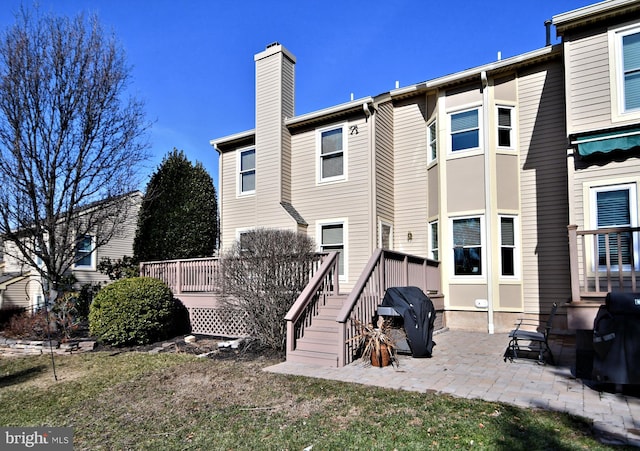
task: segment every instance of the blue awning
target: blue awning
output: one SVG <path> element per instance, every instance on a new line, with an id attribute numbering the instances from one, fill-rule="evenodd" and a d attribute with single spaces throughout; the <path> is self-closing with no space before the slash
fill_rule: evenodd
<path id="1" fill-rule="evenodd" d="M 577 145 L 578 153 L 583 157 L 598 153 L 607 153 L 615 151 L 624 151 L 629 150 L 635 147 L 640 147 L 640 128 L 635 129 L 619 130 L 615 131 L 582 136 L 571 143 Z"/>

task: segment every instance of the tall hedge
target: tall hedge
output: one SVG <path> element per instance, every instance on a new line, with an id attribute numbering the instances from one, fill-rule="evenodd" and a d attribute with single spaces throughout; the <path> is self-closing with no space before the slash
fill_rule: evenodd
<path id="1" fill-rule="evenodd" d="M 179 317 L 176 303 L 169 288 L 162 281 L 147 277 L 135 277 L 117 281 L 101 289 L 96 295 L 90 307 L 89 320 L 90 331 L 91 335 L 106 343 L 118 346 L 146 344 L 165 339 L 176 329 L 175 319 Z"/>
<path id="2" fill-rule="evenodd" d="M 217 202 L 215 188 L 211 177 L 201 163 L 192 164 L 181 150 L 174 149 L 164 159 L 149 181 L 139 214 L 136 235 L 134 241 L 134 258 L 136 262 L 211 256 L 217 247 L 218 235 Z"/>

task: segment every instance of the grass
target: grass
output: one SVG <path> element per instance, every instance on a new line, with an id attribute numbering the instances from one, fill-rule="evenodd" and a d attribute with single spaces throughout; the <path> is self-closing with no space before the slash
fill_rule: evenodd
<path id="1" fill-rule="evenodd" d="M 55 382 L 48 357 L 0 358 L 0 426 L 74 426 L 74 449 L 144 449 L 187 450 L 248 449 L 301 450 L 313 444 L 313 450 L 339 449 L 388 450 L 436 449 L 571 450 L 608 448 L 592 438 L 589 420 L 559 413 L 522 409 L 504 404 L 368 387 L 359 385 L 266 373 L 261 368 L 276 362 L 261 358 L 249 361 L 198 359 L 188 354 L 98 353 L 56 357 L 59 381 Z"/>

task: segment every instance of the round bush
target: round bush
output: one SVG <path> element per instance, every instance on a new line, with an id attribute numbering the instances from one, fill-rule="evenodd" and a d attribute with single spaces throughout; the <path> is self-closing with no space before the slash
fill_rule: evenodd
<path id="1" fill-rule="evenodd" d="M 117 346 L 143 344 L 149 343 L 167 338 L 173 327 L 173 320 L 175 309 L 175 302 L 168 286 L 159 280 L 147 277 L 135 277 L 117 281 L 103 288 L 96 294 L 90 307 L 89 319 L 90 333 L 101 341 Z"/>

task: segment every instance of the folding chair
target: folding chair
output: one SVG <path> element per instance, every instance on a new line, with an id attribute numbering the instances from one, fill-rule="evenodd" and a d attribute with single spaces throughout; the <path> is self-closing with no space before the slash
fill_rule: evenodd
<path id="1" fill-rule="evenodd" d="M 539 326 L 540 322 L 529 321 L 523 318 L 516 324 L 516 328 L 509 333 L 510 340 L 504 355 L 504 362 L 508 359 L 511 361 L 518 358 L 518 353 L 522 350 L 538 352 L 538 363 L 543 364 L 550 363 L 555 364 L 553 355 L 548 343 L 548 338 L 552 327 L 553 319 L 556 313 L 558 307 L 557 303 L 553 303 L 552 309 L 542 332 L 523 329 L 522 326 Z M 528 345 L 522 345 L 520 341 L 528 342 Z M 548 358 L 544 357 L 548 354 Z"/>

